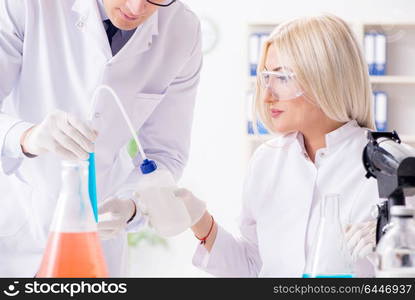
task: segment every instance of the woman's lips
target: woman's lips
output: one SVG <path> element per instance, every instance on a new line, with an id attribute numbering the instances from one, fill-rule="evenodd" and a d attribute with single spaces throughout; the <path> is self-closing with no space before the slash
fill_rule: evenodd
<path id="1" fill-rule="evenodd" d="M 274 118 L 278 118 L 284 111 L 276 109 L 272 109 L 270 110 L 271 114 L 271 117 Z"/>

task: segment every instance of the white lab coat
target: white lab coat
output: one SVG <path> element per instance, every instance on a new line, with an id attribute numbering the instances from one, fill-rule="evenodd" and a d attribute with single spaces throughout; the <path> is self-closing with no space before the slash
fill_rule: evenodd
<path id="1" fill-rule="evenodd" d="M 114 88 L 120 97 L 139 135 L 147 155 L 172 172 L 177 179 L 180 175 L 187 160 L 194 102 L 202 61 L 199 20 L 189 9 L 179 2 L 167 8 L 162 8 L 138 28 L 127 44 L 113 57 L 101 19 L 96 0 L 1 0 L 0 6 L 0 102 L 2 106 L 0 116 L 0 276 L 34 276 L 40 263 L 60 187 L 60 160 L 50 153 L 33 159 L 24 157 L 20 148 L 19 139 L 22 132 L 33 124 L 41 122 L 47 114 L 57 108 L 84 119 L 93 116 L 92 124 L 99 133 L 96 148 L 97 187 L 99 202 L 112 195 L 125 195 L 131 192 L 139 178 L 139 172 L 134 166 L 139 164 L 140 158 L 136 158 L 133 164 L 123 146 L 130 140 L 131 136 L 117 107 L 107 93 L 103 92 L 95 103 L 90 103 L 93 90 L 100 84 L 106 84 Z M 125 276 L 126 232 L 116 238 L 103 243 L 105 255 L 112 276 Z M 139 215 L 130 227 L 137 227 L 141 219 Z"/>
<path id="2" fill-rule="evenodd" d="M 326 135 L 326 148 L 318 150 L 314 164 L 309 158 L 304 147 L 302 134 L 296 133 L 277 138 L 262 145 L 255 153 L 251 161 L 244 188 L 240 230 L 240 235 L 232 235 L 220 226 L 214 245 L 209 254 L 203 246 L 198 247 L 193 259 L 194 265 L 216 276 L 245 277 L 257 276 L 266 277 L 301 277 L 316 234 L 320 213 L 320 204 L 325 195 L 333 193 L 340 195 L 340 217 L 342 224 L 360 223 L 372 219 L 370 212 L 372 207 L 379 202 L 377 183 L 373 178 L 369 179 L 364 178 L 366 173 L 362 163 L 362 152 L 367 143 L 366 130 L 358 126 L 357 122 L 351 121 L 340 128 Z M 373 276 L 373 268 L 367 258 L 355 263 L 356 276 Z"/>

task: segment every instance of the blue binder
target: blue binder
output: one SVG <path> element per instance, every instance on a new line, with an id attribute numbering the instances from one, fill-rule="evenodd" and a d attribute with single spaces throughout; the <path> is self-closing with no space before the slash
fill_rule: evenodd
<path id="1" fill-rule="evenodd" d="M 250 36 L 249 41 L 249 54 L 250 76 L 256 76 L 257 74 L 257 68 L 259 59 L 260 47 L 260 34 L 256 33 L 252 33 Z"/>
<path id="2" fill-rule="evenodd" d="M 382 33 L 377 33 L 375 37 L 375 75 L 379 76 L 383 76 L 386 75 L 386 64 L 387 42 L 386 35 Z"/>
<path id="3" fill-rule="evenodd" d="M 388 98 L 386 93 L 382 91 L 375 91 L 374 94 L 374 103 L 375 119 L 375 123 L 377 131 L 387 131 L 388 127 L 388 122 L 387 118 L 388 112 Z"/>
<path id="4" fill-rule="evenodd" d="M 369 71 L 369 75 L 373 76 L 376 72 L 375 59 L 375 40 L 376 34 L 372 32 L 365 34 L 364 45 L 366 61 L 367 61 Z"/>

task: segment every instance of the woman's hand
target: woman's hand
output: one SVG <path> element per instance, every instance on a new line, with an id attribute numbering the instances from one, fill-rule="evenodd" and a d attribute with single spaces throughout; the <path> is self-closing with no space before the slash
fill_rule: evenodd
<path id="1" fill-rule="evenodd" d="M 376 221 L 369 221 L 369 222 L 354 224 L 347 225 L 345 231 L 345 238 L 347 246 L 349 249 L 352 256 L 353 261 L 356 261 L 360 259 L 367 258 L 373 263 L 374 254 L 374 250 L 376 245 Z"/>
<path id="2" fill-rule="evenodd" d="M 191 228 L 195 235 L 199 240 L 205 238 L 204 245 L 207 250 L 210 251 L 214 243 L 216 236 L 217 230 L 217 226 L 213 218 L 206 209 L 206 204 L 202 201 L 193 195 L 189 190 L 184 189 L 180 189 L 175 192 L 176 197 L 178 197 L 182 200 L 186 207 L 188 211 L 191 218 L 192 224 Z"/>
<path id="3" fill-rule="evenodd" d="M 198 221 L 202 218 L 206 211 L 206 203 L 202 201 L 193 195 L 189 190 L 185 189 L 179 189 L 174 192 L 174 193 L 176 197 L 180 198 L 183 202 L 186 208 L 191 219 L 191 226 L 195 225 Z"/>
<path id="4" fill-rule="evenodd" d="M 179 210 L 170 210 L 168 205 L 160 205 L 160 201 L 155 202 L 147 195 L 147 199 L 138 193 L 134 193 L 134 195 L 138 208 L 143 215 L 147 217 L 149 225 L 161 233 L 163 232 L 163 228 L 177 227 L 178 222 L 182 221 L 185 216 L 187 220 L 186 212 L 190 218 L 190 222 L 186 221 L 187 225 L 181 224 L 184 226 L 179 228 L 182 232 L 199 222 L 206 212 L 206 204 L 197 198 L 189 191 L 185 189 L 178 189 L 173 192 L 172 198 L 166 198 L 165 201 L 174 201 L 176 206 L 180 208 Z"/>

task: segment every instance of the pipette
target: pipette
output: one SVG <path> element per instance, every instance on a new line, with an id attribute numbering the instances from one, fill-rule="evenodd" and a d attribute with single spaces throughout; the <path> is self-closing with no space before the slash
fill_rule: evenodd
<path id="1" fill-rule="evenodd" d="M 148 174 L 153 172 L 157 169 L 157 165 L 154 161 L 147 158 L 130 119 L 127 114 L 125 109 L 120 99 L 113 89 L 107 85 L 99 85 L 95 90 L 92 99 L 92 105 L 96 105 L 96 99 L 98 95 L 101 91 L 106 90 L 112 95 L 118 106 L 126 122 L 135 141 L 142 158 L 143 158 L 143 162 L 140 167 L 143 174 Z M 95 157 L 94 153 L 91 153 L 89 159 L 89 191 L 90 199 L 96 221 L 98 222 L 98 215 L 97 200 L 96 185 L 95 162 Z M 90 120 L 92 120 L 92 113 L 96 110 L 92 109 L 91 110 Z"/>

